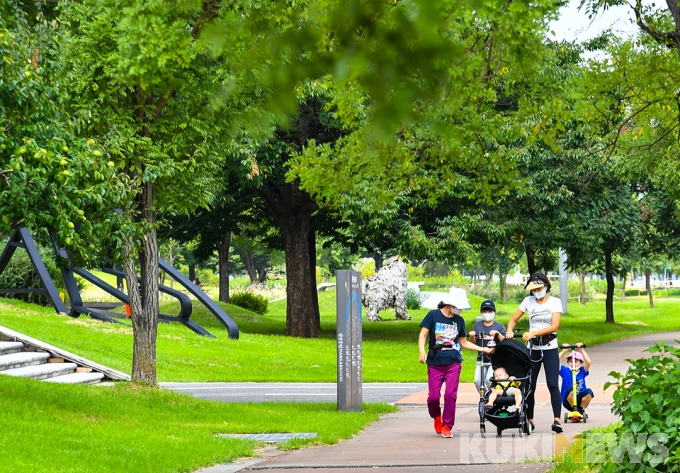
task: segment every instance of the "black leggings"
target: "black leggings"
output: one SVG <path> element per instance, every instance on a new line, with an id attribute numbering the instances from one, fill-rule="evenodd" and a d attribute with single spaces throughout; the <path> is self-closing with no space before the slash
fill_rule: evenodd
<path id="1" fill-rule="evenodd" d="M 555 418 L 560 418 L 562 404 L 560 392 L 558 384 L 560 365 L 558 348 L 548 350 L 533 350 L 531 354 L 533 370 L 531 380 L 531 385 L 532 389 L 530 395 L 527 396 L 527 419 L 534 419 L 535 395 L 538 377 L 541 369 L 541 363 L 545 368 L 546 382 L 550 394 L 553 413 Z"/>

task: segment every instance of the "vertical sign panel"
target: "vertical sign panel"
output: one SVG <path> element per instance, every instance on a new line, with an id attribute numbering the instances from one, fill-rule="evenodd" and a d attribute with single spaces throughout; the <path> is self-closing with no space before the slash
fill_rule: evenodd
<path id="1" fill-rule="evenodd" d="M 337 400 L 338 410 L 345 411 L 361 411 L 362 407 L 362 318 L 361 295 L 361 273 L 354 271 L 337 271 L 336 275 L 337 343 Z"/>

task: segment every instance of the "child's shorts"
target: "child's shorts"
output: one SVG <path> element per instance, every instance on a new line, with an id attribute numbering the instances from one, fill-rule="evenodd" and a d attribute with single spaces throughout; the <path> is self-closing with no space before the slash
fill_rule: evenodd
<path id="1" fill-rule="evenodd" d="M 577 398 L 576 405 L 580 406 L 582 400 L 586 395 L 590 395 L 593 399 L 595 397 L 593 391 L 589 388 L 588 388 L 583 391 L 577 394 Z M 573 410 L 573 406 L 571 406 L 567 400 L 566 396 L 563 401 L 563 405 L 568 411 L 572 411 Z"/>
<path id="2" fill-rule="evenodd" d="M 512 386 L 511 386 L 507 388 L 505 392 L 505 395 L 510 396 L 514 396 L 515 391 L 519 391 L 519 388 Z M 496 388 L 498 395 L 503 395 L 503 393 L 502 388 Z"/>

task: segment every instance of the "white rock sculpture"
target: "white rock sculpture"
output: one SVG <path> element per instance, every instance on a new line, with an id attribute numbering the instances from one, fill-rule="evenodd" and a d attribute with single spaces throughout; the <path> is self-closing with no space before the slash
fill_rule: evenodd
<path id="1" fill-rule="evenodd" d="M 408 320 L 412 319 L 407 312 L 406 302 L 407 288 L 407 269 L 405 264 L 401 261 L 397 259 L 382 268 L 375 274 L 369 277 L 363 282 L 362 299 L 362 303 L 366 308 L 366 321 L 377 321 L 381 320 L 379 315 L 380 311 L 389 308 L 394 308 L 397 319 Z"/>

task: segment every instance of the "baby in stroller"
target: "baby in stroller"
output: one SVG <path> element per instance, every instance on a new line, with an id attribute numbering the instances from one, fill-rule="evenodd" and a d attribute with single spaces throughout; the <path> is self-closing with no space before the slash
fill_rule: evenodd
<path id="1" fill-rule="evenodd" d="M 521 384 L 514 376 L 509 376 L 509 375 L 504 367 L 497 367 L 493 373 L 493 377 L 496 382 L 489 395 L 486 407 L 492 407 L 499 395 L 506 396 L 513 396 L 515 401 L 515 408 L 518 413 L 521 409 L 522 397 L 522 393 L 520 388 Z"/>
<path id="2" fill-rule="evenodd" d="M 531 435 L 531 426 L 526 417 L 526 400 L 532 389 L 531 382 L 531 372 L 532 366 L 530 352 L 525 345 L 514 339 L 505 339 L 496 344 L 494 353 L 490 355 L 492 364 L 494 368 L 494 376 L 490 381 L 493 388 L 480 396 L 479 408 L 480 422 L 480 432 L 484 437 L 486 433 L 486 420 L 496 427 L 497 435 L 501 435 L 503 430 L 515 428 L 522 438 L 525 434 Z M 511 413 L 508 407 L 516 409 Z"/>

